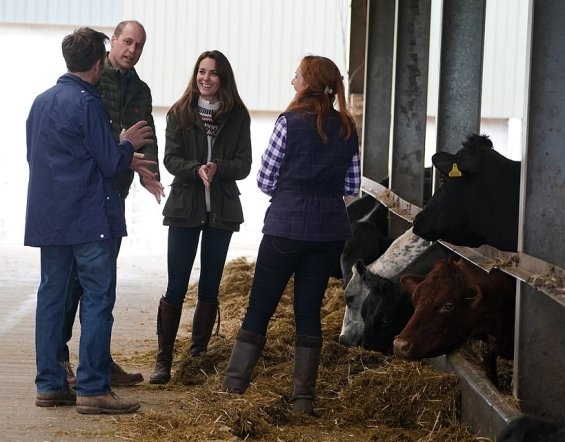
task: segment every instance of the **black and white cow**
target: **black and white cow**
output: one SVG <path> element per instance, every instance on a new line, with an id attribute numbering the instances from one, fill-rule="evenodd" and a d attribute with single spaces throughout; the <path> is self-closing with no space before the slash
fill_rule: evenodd
<path id="1" fill-rule="evenodd" d="M 455 154 L 440 152 L 433 155 L 432 162 L 441 175 L 443 183 L 428 201 L 421 212 L 415 217 L 413 227 L 414 233 L 429 241 L 444 240 L 460 246 L 477 247 L 486 243 L 501 250 L 516 251 L 517 245 L 520 176 L 520 162 L 510 160 L 495 151 L 489 136 L 473 134 L 468 136 L 461 149 Z"/>
<path id="2" fill-rule="evenodd" d="M 411 228 L 395 240 L 378 259 L 370 264 L 367 268 L 371 273 L 390 279 L 398 275 L 417 257 L 430 247 L 431 243 L 415 235 Z M 346 286 L 344 295 L 346 307 L 339 340 L 345 346 L 356 346 L 361 344 L 365 327 L 362 315 L 362 306 L 371 291 L 369 286 L 365 284 L 357 266 L 353 266 L 352 278 Z"/>
<path id="3" fill-rule="evenodd" d="M 333 276 L 343 278 L 343 285 L 345 288 L 352 275 L 352 267 L 356 261 L 361 259 L 366 262 L 372 262 L 378 258 L 390 245 L 392 241 L 388 236 L 388 209 L 369 194 L 365 194 L 362 198 L 357 199 L 348 205 L 347 209 L 352 231 L 352 237 L 346 243 L 340 259 L 339 268 L 335 272 Z"/>
<path id="4" fill-rule="evenodd" d="M 438 243 L 434 243 L 420 255 L 413 260 L 400 274 L 390 279 L 385 278 L 367 270 L 361 261 L 357 265 L 357 271 L 361 277 L 362 283 L 370 292 L 363 303 L 361 313 L 364 323 L 363 335 L 360 345 L 369 350 L 379 351 L 383 353 L 391 353 L 394 339 L 404 328 L 414 312 L 411 295 L 400 283 L 400 277 L 404 274 L 427 274 L 438 260 L 453 256 L 449 250 Z"/>

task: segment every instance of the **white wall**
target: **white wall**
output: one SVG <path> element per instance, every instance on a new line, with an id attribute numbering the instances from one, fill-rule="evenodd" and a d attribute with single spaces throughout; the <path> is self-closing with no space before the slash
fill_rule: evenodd
<path id="1" fill-rule="evenodd" d="M 3 67 L 0 71 L 0 95 L 2 102 L 0 109 L 0 121 L 3 137 L 0 147 L 3 168 L 0 177 L 0 193 L 2 200 L 0 207 L 0 242 L 18 243 L 23 244 L 23 237 L 27 191 L 28 171 L 26 159 L 25 122 L 34 97 L 56 83 L 58 77 L 67 70 L 60 50 L 63 37 L 69 33 L 69 28 L 59 27 L 40 28 L 20 26 L 1 26 L 0 31 L 0 52 L 4 58 Z"/>
<path id="2" fill-rule="evenodd" d="M 71 32 L 73 28 L 48 26 L 42 27 L 11 26 L 2 25 L 0 29 L 0 50 L 6 62 L 0 73 L 0 94 L 3 104 L 0 108 L 0 121 L 3 137 L 0 147 L 3 167 L 0 176 L 0 193 L 2 200 L 0 207 L 0 246 L 23 244 L 28 174 L 26 157 L 25 122 L 32 103 L 37 95 L 53 85 L 66 70 L 61 51 L 61 42 L 64 36 Z M 242 232 L 233 236 L 234 251 L 238 253 L 255 254 L 259 238 L 263 215 L 268 203 L 268 197 L 260 192 L 255 185 L 255 177 L 259 158 L 267 144 L 277 113 L 254 113 L 252 117 L 253 164 L 251 173 L 247 179 L 239 182 L 246 221 L 242 227 Z M 162 226 L 162 209 L 164 202 L 159 206 L 150 194 L 140 186 L 136 178 L 126 204 L 126 217 L 128 224 L 129 237 L 124 241 L 123 252 L 156 253 L 164 257 L 166 249 L 166 227 Z M 165 115 L 168 108 L 157 108 L 154 113 L 161 160 L 164 150 Z M 162 168 L 162 182 L 167 187 L 172 181 L 172 177 Z"/>
<path id="3" fill-rule="evenodd" d="M 206 50 L 218 49 L 226 55 L 233 67 L 240 94 L 249 108 L 256 110 L 276 111 L 285 107 L 293 97 L 292 90 L 287 87 L 301 58 L 308 54 L 326 55 L 337 64 L 343 75 L 347 76 L 346 66 L 348 42 L 349 0 L 212 0 L 208 1 L 188 0 L 124 0 L 124 18 L 134 18 L 144 23 L 148 36 L 143 58 L 137 69 L 152 87 L 155 104 L 169 107 L 184 91 L 198 55 Z"/>

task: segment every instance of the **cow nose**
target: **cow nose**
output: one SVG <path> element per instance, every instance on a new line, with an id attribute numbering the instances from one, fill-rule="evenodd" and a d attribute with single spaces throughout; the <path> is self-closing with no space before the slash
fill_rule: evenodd
<path id="1" fill-rule="evenodd" d="M 410 352 L 412 345 L 410 341 L 405 339 L 400 338 L 396 338 L 393 343 L 394 354 L 399 357 L 407 358 L 410 353 Z"/>

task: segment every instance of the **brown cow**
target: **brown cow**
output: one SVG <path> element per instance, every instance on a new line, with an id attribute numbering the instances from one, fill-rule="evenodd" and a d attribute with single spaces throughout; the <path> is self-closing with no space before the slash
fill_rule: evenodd
<path id="1" fill-rule="evenodd" d="M 426 276 L 407 274 L 402 276 L 400 281 L 403 286 L 412 296 L 415 312 L 403 330 L 394 340 L 394 353 L 399 357 L 414 360 L 437 356 L 451 352 L 462 345 L 471 337 L 494 337 L 494 343 L 498 355 L 506 359 L 512 359 L 513 352 L 515 295 L 515 284 L 512 278 L 497 269 L 487 273 L 464 259 L 457 262 L 450 260 L 440 260 Z"/>

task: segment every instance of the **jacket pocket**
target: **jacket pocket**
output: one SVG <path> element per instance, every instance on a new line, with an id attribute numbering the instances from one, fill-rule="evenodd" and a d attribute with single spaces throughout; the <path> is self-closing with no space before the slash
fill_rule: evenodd
<path id="1" fill-rule="evenodd" d="M 223 184 L 222 195 L 222 217 L 224 222 L 237 223 L 241 223 L 244 221 L 242 208 L 239 196 L 240 192 L 238 187 L 235 181 L 230 181 Z"/>
<path id="2" fill-rule="evenodd" d="M 189 218 L 195 209 L 195 186 L 191 183 L 180 183 L 172 185 L 170 193 L 163 210 L 164 217 Z"/>

